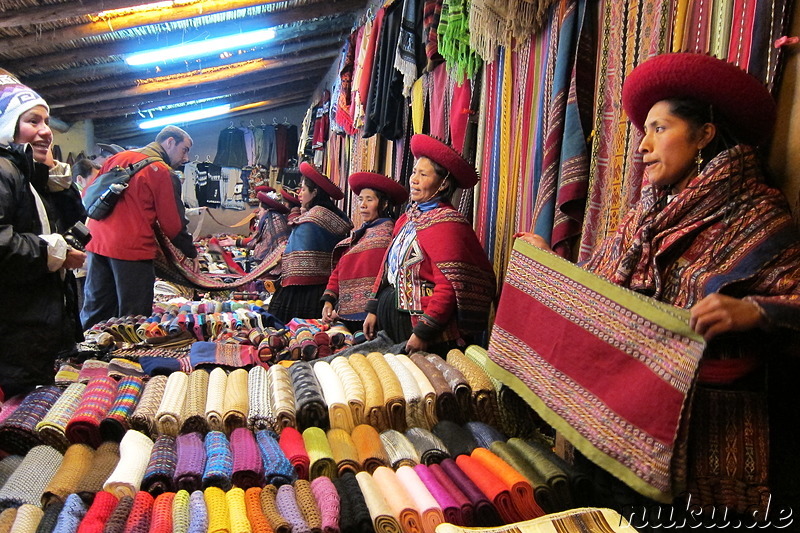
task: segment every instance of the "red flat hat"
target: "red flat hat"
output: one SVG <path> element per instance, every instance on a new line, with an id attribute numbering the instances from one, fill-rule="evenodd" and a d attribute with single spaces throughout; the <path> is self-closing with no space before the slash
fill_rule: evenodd
<path id="1" fill-rule="evenodd" d="M 283 204 L 269 196 L 266 192 L 258 192 L 257 197 L 259 201 L 265 208 L 274 210 L 284 214 L 288 213 L 289 209 Z"/>
<path id="2" fill-rule="evenodd" d="M 261 186 L 256 186 L 254 190 L 257 192 L 255 193 L 262 192 L 273 192 L 276 190 L 275 189 L 269 186 L 263 185 L 259 185 Z"/>
<path id="3" fill-rule="evenodd" d="M 309 179 L 322 189 L 334 200 L 338 200 L 343 199 L 344 195 L 340 188 L 336 185 L 326 176 L 321 173 L 312 165 L 306 162 L 302 162 L 299 166 L 299 169 L 303 176 Z"/>
<path id="4" fill-rule="evenodd" d="M 360 172 L 350 175 L 348 180 L 350 187 L 357 196 L 364 188 L 368 188 L 380 191 L 386 194 L 392 203 L 399 205 L 405 202 L 408 197 L 408 191 L 396 181 L 384 175 L 370 172 Z"/>
<path id="5" fill-rule="evenodd" d="M 416 134 L 411 139 L 410 147 L 415 158 L 426 157 L 445 168 L 454 178 L 457 182 L 458 186 L 465 189 L 473 187 L 479 179 L 478 175 L 473 165 L 466 161 L 464 157 L 452 148 L 441 141 L 428 135 L 420 134 Z"/>
<path id="6" fill-rule="evenodd" d="M 637 66 L 625 79 L 622 95 L 623 106 L 631 121 L 638 129 L 642 130 L 648 114 L 653 105 L 663 100 L 673 98 L 688 98 L 711 104 L 714 120 L 722 118 L 743 141 L 756 145 L 770 138 L 776 115 L 776 105 L 770 94 L 760 81 L 736 66 L 711 56 L 692 53 L 670 53 L 656 56 Z"/>
<path id="7" fill-rule="evenodd" d="M 301 203 L 298 197 L 294 194 L 286 189 L 282 188 L 280 192 L 283 198 L 289 203 L 294 206 L 301 206 Z"/>

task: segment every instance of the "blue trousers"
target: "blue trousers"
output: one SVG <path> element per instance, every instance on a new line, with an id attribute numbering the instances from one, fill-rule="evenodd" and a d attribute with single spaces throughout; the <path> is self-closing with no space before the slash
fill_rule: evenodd
<path id="1" fill-rule="evenodd" d="M 150 316 L 152 311 L 154 292 L 155 272 L 152 260 L 132 261 L 110 258 L 89 251 L 87 261 L 87 273 L 84 291 L 84 301 L 80 316 L 83 328 L 88 329 L 99 322 L 103 322 L 110 318 L 132 315 Z"/>

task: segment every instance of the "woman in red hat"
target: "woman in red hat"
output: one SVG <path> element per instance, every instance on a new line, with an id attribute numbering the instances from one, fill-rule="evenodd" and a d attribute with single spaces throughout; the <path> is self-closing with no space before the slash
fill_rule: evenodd
<path id="1" fill-rule="evenodd" d="M 451 205 L 450 201 L 456 187 L 471 188 L 479 179 L 474 167 L 449 146 L 430 136 L 418 134 L 412 137 L 410 146 L 416 161 L 409 183 L 411 203 L 396 225 L 392 242 L 374 285 L 364 324 L 364 335 L 371 340 L 381 328 L 396 343 L 406 342 L 406 352 L 427 351 L 443 354 L 452 347 L 464 345 L 470 335 L 486 330 L 490 308 L 496 292 L 496 281 L 493 269 L 469 221 Z"/>
<path id="2" fill-rule="evenodd" d="M 391 208 L 402 204 L 408 199 L 408 192 L 399 183 L 384 175 L 370 172 L 359 172 L 351 175 L 348 180 L 351 189 L 358 197 L 357 205 L 363 222 L 362 226 L 337 245 L 333 253 L 334 268 L 323 296 L 322 321 L 329 322 L 339 319 L 344 321 L 349 330 L 353 332 L 361 330 L 366 314 L 366 304 L 386 250 L 391 242 L 394 222 L 390 212 Z"/>
<path id="3" fill-rule="evenodd" d="M 303 176 L 300 191 L 302 214 L 288 222 L 291 232 L 282 256 L 280 285 L 270 301 L 269 312 L 285 323 L 294 318 L 315 318 L 321 315 L 321 299 L 331 273 L 331 254 L 336 244 L 347 235 L 352 227 L 350 220 L 333 202 L 342 199 L 344 195 L 339 188 L 310 164 L 303 162 L 298 166 Z"/>
<path id="4" fill-rule="evenodd" d="M 766 408 L 778 392 L 769 382 L 787 372 L 774 370 L 784 364 L 777 349 L 800 330 L 800 243 L 783 193 L 767 185 L 755 147 L 769 139 L 775 117 L 775 103 L 760 82 L 735 66 L 709 56 L 681 53 L 656 56 L 634 69 L 624 82 L 623 105 L 633 124 L 645 134 L 638 149 L 645 166 L 645 182 L 640 201 L 626 216 L 615 233 L 600 243 L 585 267 L 613 282 L 665 302 L 691 310 L 691 327 L 708 341 L 693 395 L 694 414 L 689 416 L 688 465 L 677 465 L 688 469 L 688 488 L 693 506 L 724 505 L 731 514 L 763 509 L 769 503 L 793 501 L 770 487 L 770 431 L 767 423 L 780 420 Z M 528 234 L 522 237 L 539 247 L 547 247 L 542 238 Z M 713 422 L 701 413 L 718 413 Z M 786 461 L 797 465 L 796 457 Z"/>

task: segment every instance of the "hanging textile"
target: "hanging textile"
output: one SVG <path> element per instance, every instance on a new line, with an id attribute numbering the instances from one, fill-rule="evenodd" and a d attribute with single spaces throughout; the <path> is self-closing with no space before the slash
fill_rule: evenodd
<path id="1" fill-rule="evenodd" d="M 555 0 L 471 0 L 469 15 L 470 44 L 487 63 L 495 60 L 495 52 L 498 47 L 507 47 L 512 45 L 512 38 L 520 41 L 528 39 L 532 35 L 538 32 L 547 19 L 547 10 Z"/>
<path id="2" fill-rule="evenodd" d="M 438 38 L 439 51 L 448 65 L 448 69 L 453 70 L 456 78 L 461 79 L 465 76 L 471 79 L 482 65 L 481 58 L 470 45 L 469 13 L 470 9 L 470 0 L 444 0 L 441 12 L 438 30 Z"/>

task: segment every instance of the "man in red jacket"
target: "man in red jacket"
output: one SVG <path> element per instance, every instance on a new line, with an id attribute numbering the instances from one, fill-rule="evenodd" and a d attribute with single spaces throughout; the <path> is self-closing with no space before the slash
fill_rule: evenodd
<path id="1" fill-rule="evenodd" d="M 134 175 L 111 214 L 103 220 L 90 220 L 88 225 L 93 238 L 87 246 L 88 255 L 84 305 L 81 311 L 81 321 L 85 329 L 109 318 L 136 315 L 149 316 L 152 312 L 155 275 L 153 261 L 157 254 L 158 247 L 154 226 L 158 226 L 187 257 L 196 257 L 197 253 L 186 227 L 187 222 L 180 193 L 180 183 L 173 171 L 187 162 L 193 140 L 185 131 L 175 126 L 167 126 L 157 136 L 154 142 L 141 149 L 124 151 L 109 158 L 102 167 L 101 174 L 117 165 L 125 167 L 149 157 L 161 159 L 142 169 Z"/>

